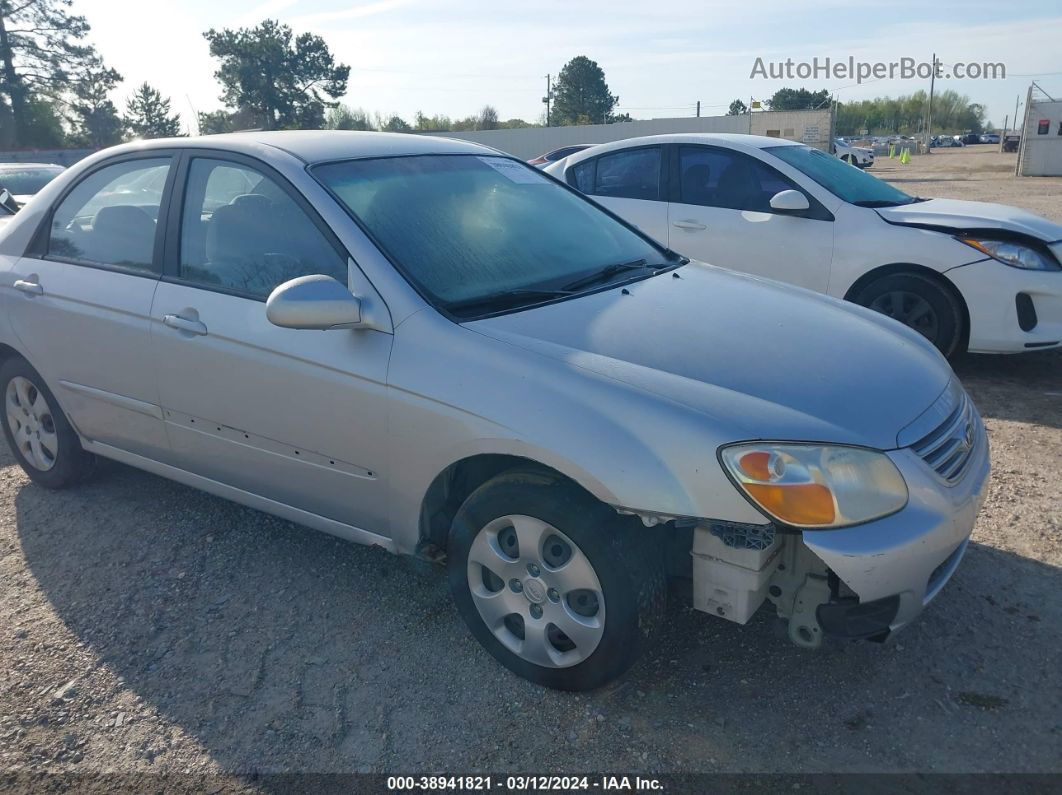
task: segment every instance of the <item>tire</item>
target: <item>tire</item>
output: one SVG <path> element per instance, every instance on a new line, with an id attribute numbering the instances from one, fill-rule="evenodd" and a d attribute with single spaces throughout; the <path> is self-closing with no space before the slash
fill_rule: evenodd
<path id="1" fill-rule="evenodd" d="M 448 581 L 459 612 L 479 642 L 502 664 L 527 680 L 553 688 L 578 691 L 598 688 L 625 673 L 646 648 L 665 611 L 667 586 L 663 559 L 651 540 L 652 532 L 632 517 L 621 517 L 571 483 L 555 475 L 531 468 L 502 473 L 475 490 L 460 507 L 452 525 L 447 552 Z"/>
<path id="2" fill-rule="evenodd" d="M 964 326 L 963 314 L 957 300 L 948 290 L 933 279 L 917 273 L 895 273 L 877 279 L 860 290 L 853 300 L 857 303 L 892 317 L 922 334 L 948 358 L 963 352 Z"/>
<path id="3" fill-rule="evenodd" d="M 844 162 L 850 165 L 857 165 L 855 160 L 852 155 L 845 155 L 841 158 Z"/>
<path id="4" fill-rule="evenodd" d="M 3 397 L 4 405 L 0 418 L 6 440 L 14 456 L 29 478 L 37 484 L 50 489 L 62 489 L 83 481 L 89 477 L 95 468 L 95 456 L 84 451 L 75 432 L 39 373 L 23 359 L 18 357 L 7 360 L 0 368 L 0 393 Z"/>

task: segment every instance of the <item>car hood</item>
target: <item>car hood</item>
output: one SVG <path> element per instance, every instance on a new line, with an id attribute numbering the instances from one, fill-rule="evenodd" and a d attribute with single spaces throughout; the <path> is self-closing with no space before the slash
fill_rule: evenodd
<path id="1" fill-rule="evenodd" d="M 1018 208 L 1000 204 L 946 199 L 931 199 L 926 201 L 895 207 L 877 209 L 878 214 L 889 223 L 941 228 L 945 230 L 1004 230 L 1022 233 L 1046 242 L 1053 242 L 1062 239 L 1062 226 L 1038 215 Z"/>
<path id="2" fill-rule="evenodd" d="M 703 414 L 734 439 L 785 439 L 842 443 L 886 449 L 897 447 L 897 433 L 922 413 L 947 388 L 952 372 L 938 352 L 915 332 L 875 312 L 798 288 L 693 262 L 673 272 L 579 298 L 464 324 L 473 331 L 654 393 Z"/>

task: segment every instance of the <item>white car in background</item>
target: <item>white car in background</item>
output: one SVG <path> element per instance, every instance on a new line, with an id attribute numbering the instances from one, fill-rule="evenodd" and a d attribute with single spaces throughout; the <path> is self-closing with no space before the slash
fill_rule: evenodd
<path id="1" fill-rule="evenodd" d="M 790 283 L 870 307 L 914 328 L 950 357 L 963 351 L 1009 353 L 1062 346 L 1062 226 L 1019 208 L 987 203 L 914 197 L 817 149 L 781 139 L 738 134 L 671 134 L 629 139 L 587 149 L 545 169 L 679 253 L 716 265 Z"/>
<path id="2" fill-rule="evenodd" d="M 836 157 L 849 164 L 864 169 L 869 168 L 874 165 L 874 152 L 871 148 L 855 146 L 839 138 L 834 140 L 833 147 L 833 152 Z"/>
<path id="3" fill-rule="evenodd" d="M 17 211 L 18 207 L 14 200 L 13 196 L 6 189 L 0 188 L 0 232 L 14 216 Z"/>
<path id="4" fill-rule="evenodd" d="M 560 161 L 570 155 L 591 147 L 594 144 L 575 144 L 573 145 L 563 146 L 549 151 L 537 157 L 527 161 L 529 165 L 533 165 L 541 169 L 552 163 Z"/>
<path id="5" fill-rule="evenodd" d="M 0 163 L 0 189 L 6 189 L 13 197 L 17 205 L 21 207 L 53 179 L 65 171 L 65 167 L 59 165 L 47 163 L 16 163 Z"/>

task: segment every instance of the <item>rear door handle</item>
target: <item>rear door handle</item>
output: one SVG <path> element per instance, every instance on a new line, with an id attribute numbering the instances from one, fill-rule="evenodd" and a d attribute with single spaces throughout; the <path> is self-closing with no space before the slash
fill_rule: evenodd
<path id="1" fill-rule="evenodd" d="M 708 229 L 706 225 L 691 219 L 674 221 L 672 225 L 677 228 L 687 230 L 703 230 Z"/>
<path id="2" fill-rule="evenodd" d="M 195 335 L 206 335 L 208 332 L 206 325 L 199 321 L 186 318 L 173 314 L 165 314 L 162 319 L 164 324 L 169 327 L 188 333 Z"/>
<path id="3" fill-rule="evenodd" d="M 24 280 L 16 280 L 13 284 L 14 288 L 28 295 L 42 295 L 44 292 L 43 287 L 38 283 L 34 281 Z"/>

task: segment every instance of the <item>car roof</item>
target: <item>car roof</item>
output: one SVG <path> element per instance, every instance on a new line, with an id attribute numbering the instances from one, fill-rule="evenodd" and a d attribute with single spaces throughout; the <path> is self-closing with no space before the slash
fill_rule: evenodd
<path id="1" fill-rule="evenodd" d="M 192 137 L 156 139 L 135 142 L 115 147 L 105 151 L 115 154 L 159 148 L 210 148 L 260 156 L 266 147 L 284 151 L 309 164 L 338 160 L 387 156 L 426 154 L 500 154 L 497 150 L 476 143 L 444 137 L 412 134 L 356 131 L 318 130 L 314 131 L 252 131 Z"/>
<path id="2" fill-rule="evenodd" d="M 0 162 L 0 171 L 5 171 L 18 170 L 28 168 L 57 168 L 61 170 L 66 169 L 62 165 L 51 163 L 23 162 Z"/>
<path id="3" fill-rule="evenodd" d="M 565 164 L 573 164 L 608 151 L 658 144 L 710 144 L 721 145 L 740 150 L 762 149 L 779 146 L 799 146 L 804 144 L 786 139 L 764 136 L 735 133 L 673 133 L 644 136 L 619 140 L 594 146 L 569 156 L 565 160 Z"/>

